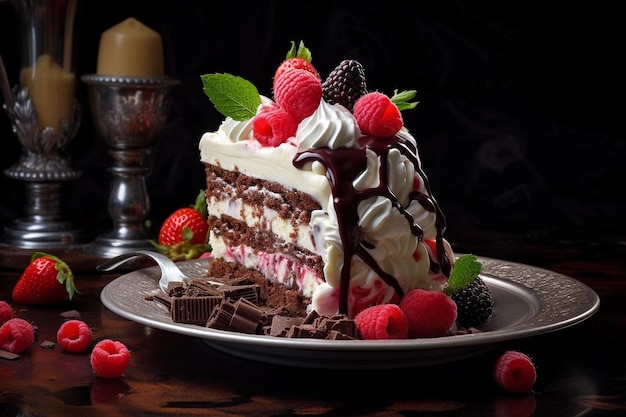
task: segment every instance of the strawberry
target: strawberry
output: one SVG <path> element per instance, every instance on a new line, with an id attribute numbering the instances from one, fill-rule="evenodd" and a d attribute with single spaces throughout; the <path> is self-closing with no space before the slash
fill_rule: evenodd
<path id="1" fill-rule="evenodd" d="M 311 62 L 312 58 L 310 51 L 305 47 L 302 40 L 296 50 L 295 42 L 291 41 L 291 47 L 287 54 L 285 59 L 279 66 L 275 72 L 274 77 L 275 80 L 285 72 L 294 69 L 303 69 L 312 73 L 317 78 L 321 80 L 321 78 L 317 70 Z"/>
<path id="2" fill-rule="evenodd" d="M 195 259 L 211 249 L 207 242 L 208 234 L 208 225 L 206 219 L 207 214 L 206 207 L 206 198 L 205 191 L 201 190 L 196 199 L 194 205 L 177 209 L 167 217 L 160 229 L 158 243 L 151 241 L 152 245 L 156 248 L 163 254 L 174 260 L 186 260 Z"/>
<path id="3" fill-rule="evenodd" d="M 30 264 L 26 268 L 14 288 L 12 294 L 13 301 L 18 304 L 29 305 L 38 305 L 59 303 L 71 300 L 76 291 L 72 272 L 67 264 L 56 256 L 40 252 L 35 252 L 32 256 Z"/>

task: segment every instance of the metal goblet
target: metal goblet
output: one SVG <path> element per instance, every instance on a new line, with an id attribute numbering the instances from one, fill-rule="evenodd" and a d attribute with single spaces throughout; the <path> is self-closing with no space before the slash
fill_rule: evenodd
<path id="1" fill-rule="evenodd" d="M 150 214 L 150 200 L 147 190 L 145 177 L 149 167 L 151 147 L 166 124 L 169 111 L 169 92 L 179 81 L 166 77 L 114 77 L 91 74 L 82 76 L 81 80 L 87 85 L 90 105 L 95 126 L 98 133 L 106 142 L 109 154 L 112 158 L 112 164 L 109 170 L 112 176 L 110 193 L 108 203 L 108 211 L 113 223 L 113 230 L 97 237 L 89 246 L 88 251 L 106 257 L 118 256 L 129 251 L 152 248 L 145 223 Z"/>

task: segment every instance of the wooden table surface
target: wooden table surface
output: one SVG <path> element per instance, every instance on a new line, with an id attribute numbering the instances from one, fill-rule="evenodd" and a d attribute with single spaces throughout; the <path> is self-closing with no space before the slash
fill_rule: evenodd
<path id="1" fill-rule="evenodd" d="M 0 359 L 0 416 L 175 416 L 198 415 L 233 416 L 527 416 L 626 416 L 626 349 L 623 341 L 626 328 L 626 243 L 624 236 L 597 236 L 590 233 L 545 230 L 520 232 L 515 230 L 483 231 L 450 227 L 448 236 L 456 251 L 529 264 L 562 273 L 583 282 L 597 292 L 601 300 L 600 311 L 581 323 L 557 332 L 497 344 L 486 353 L 447 364 L 392 370 L 342 370 L 308 369 L 267 364 L 238 358 L 214 350 L 201 340 L 148 327 L 123 318 L 108 310 L 100 301 L 100 293 L 103 287 L 117 277 L 120 273 L 96 273 L 94 267 L 102 260 L 81 252 L 79 248 L 48 250 L 61 254 L 75 270 L 77 287 L 81 292 L 71 304 L 44 308 L 13 305 L 9 295 L 32 251 L 0 247 L 0 299 L 11 302 L 17 316 L 32 322 L 38 329 L 38 338 L 32 347 L 15 360 Z M 46 349 L 39 345 L 46 340 L 56 341 L 56 330 L 64 320 L 61 313 L 75 309 L 92 328 L 96 340 L 107 338 L 122 341 L 132 352 L 131 362 L 123 378 L 110 380 L 95 377 L 90 367 L 88 353 L 70 354 L 62 352 L 60 348 Z M 496 357 L 506 349 L 520 350 L 532 356 L 537 366 L 538 378 L 532 392 L 525 395 L 514 395 L 497 388 L 491 376 L 491 367 Z"/>

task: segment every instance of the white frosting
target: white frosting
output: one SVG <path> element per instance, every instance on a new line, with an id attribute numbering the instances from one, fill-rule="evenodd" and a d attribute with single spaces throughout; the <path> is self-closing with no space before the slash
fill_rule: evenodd
<path id="1" fill-rule="evenodd" d="M 344 147 L 351 148 L 356 146 L 356 141 L 361 135 L 357 122 L 349 111 L 342 106 L 337 104 L 330 105 L 322 99 L 318 108 L 312 115 L 304 119 L 299 125 L 296 134 L 296 142 L 300 151 L 325 147 L 332 149 L 336 149 Z"/>
<path id="2" fill-rule="evenodd" d="M 301 169 L 294 168 L 293 161 L 298 152 L 325 147 L 332 149 L 360 147 L 357 141 L 361 134 L 353 115 L 341 105 L 329 105 L 323 99 L 317 110 L 299 124 L 295 137 L 276 147 L 262 146 L 252 138 L 251 120 L 239 123 L 227 118 L 216 132 L 205 133 L 200 140 L 201 161 L 230 170 L 237 170 L 248 176 L 279 182 L 288 189 L 300 190 L 313 196 L 322 208 L 312 213 L 311 224 L 315 252 L 325 261 L 325 282 L 310 286 L 314 279 L 308 278 L 307 293 L 312 293 L 312 306 L 321 314 L 332 314 L 338 311 L 338 295 L 344 252 L 332 195 L 325 167 L 319 162 L 308 163 Z M 367 251 L 384 271 L 395 278 L 405 293 L 415 288 L 441 289 L 446 277 L 430 275 L 430 258 L 427 245 L 412 233 L 409 222 L 403 213 L 385 196 L 375 196 L 359 203 L 358 211 L 361 240 L 369 243 Z M 427 210 L 409 196 L 413 190 L 416 171 L 413 162 L 396 149 L 391 149 L 386 158 L 389 191 L 395 196 L 402 207 L 424 231 L 424 238 L 434 238 L 436 234 L 436 214 Z M 354 256 L 351 263 L 351 277 L 348 301 L 352 311 L 376 303 L 393 301 L 394 291 L 359 256 Z M 378 187 L 381 183 L 380 172 L 381 161 L 376 153 L 366 149 L 367 167 L 353 182 L 354 189 L 360 191 Z M 404 128 L 400 134 L 415 146 L 415 141 Z M 251 267 L 259 259 L 252 260 L 248 252 L 244 264 Z M 425 193 L 424 178 L 420 178 L 418 190 Z M 454 260 L 449 244 L 444 242 L 450 260 Z"/>

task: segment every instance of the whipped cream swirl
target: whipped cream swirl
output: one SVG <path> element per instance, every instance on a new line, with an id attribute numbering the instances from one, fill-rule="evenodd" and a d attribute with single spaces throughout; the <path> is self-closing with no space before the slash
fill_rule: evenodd
<path id="1" fill-rule="evenodd" d="M 358 147 L 357 140 L 361 135 L 360 130 L 356 121 L 350 112 L 343 106 L 336 104 L 331 105 L 322 99 L 319 106 L 313 114 L 302 121 L 299 125 L 296 134 L 296 142 L 298 146 L 298 151 L 327 147 L 331 149 L 336 149 L 344 147 Z"/>

